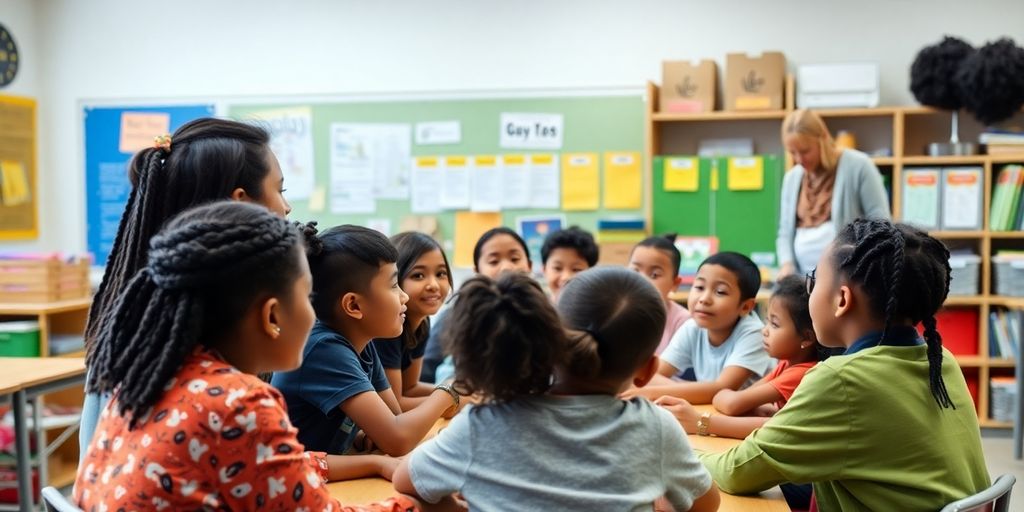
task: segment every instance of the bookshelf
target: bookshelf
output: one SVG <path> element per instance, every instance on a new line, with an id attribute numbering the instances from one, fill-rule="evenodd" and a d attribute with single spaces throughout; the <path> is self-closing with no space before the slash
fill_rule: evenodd
<path id="1" fill-rule="evenodd" d="M 63 301 L 44 303 L 0 303 L 0 321 L 37 320 L 40 327 L 40 354 L 44 357 L 51 356 L 50 341 L 53 336 L 66 335 L 83 335 L 91 302 L 90 297 Z M 71 435 L 54 450 L 47 459 L 48 473 L 48 485 L 60 488 L 72 485 L 75 480 L 78 466 L 79 448 L 77 435 Z M 80 387 L 46 394 L 40 401 L 40 405 L 51 404 L 67 407 L 80 408 L 84 398 L 84 390 Z M 48 443 L 54 443 L 66 428 L 73 426 L 77 428 L 79 418 L 71 417 L 64 423 L 44 426 Z M 84 349 L 61 355 L 55 357 L 86 357 Z"/>
<path id="2" fill-rule="evenodd" d="M 901 191 L 902 172 L 906 169 L 970 166 L 983 169 L 982 229 L 965 231 L 946 230 L 929 232 L 954 249 L 970 249 L 981 257 L 978 295 L 950 296 L 945 303 L 946 309 L 977 311 L 977 345 L 971 353 L 956 356 L 974 395 L 981 426 L 988 428 L 1010 428 L 1011 424 L 990 419 L 990 377 L 1013 375 L 1015 364 L 1013 359 L 989 357 L 989 315 L 992 311 L 1024 309 L 1024 297 L 1004 297 L 995 295 L 994 270 L 990 258 L 1001 249 L 1024 250 L 1024 231 L 991 231 L 989 215 L 991 209 L 994 179 L 1004 164 L 1024 163 L 1024 154 L 1010 154 L 933 157 L 926 154 L 927 143 L 949 140 L 950 112 L 919 106 L 817 110 L 834 134 L 845 129 L 856 136 L 858 149 L 869 154 L 890 185 L 891 208 L 896 221 L 902 218 Z M 795 108 L 793 100 L 794 84 L 791 78 L 786 82 L 785 105 L 782 110 L 750 112 L 658 113 L 660 87 L 651 81 L 646 84 L 645 152 L 648 176 L 644 190 L 648 225 L 653 226 L 653 187 L 662 185 L 653 181 L 653 160 L 655 156 L 696 154 L 698 141 L 702 139 L 740 137 L 753 139 L 755 154 L 784 154 L 786 170 L 793 166 L 780 141 L 781 124 L 786 114 Z M 960 117 L 960 138 L 966 141 L 977 140 L 984 128 L 968 114 Z M 685 291 L 673 295 L 674 299 L 685 304 Z M 1013 124 L 1024 124 L 1024 111 L 1013 120 Z"/>

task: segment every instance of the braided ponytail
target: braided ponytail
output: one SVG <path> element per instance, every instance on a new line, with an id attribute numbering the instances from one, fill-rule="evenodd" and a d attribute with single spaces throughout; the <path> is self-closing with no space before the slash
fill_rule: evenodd
<path id="1" fill-rule="evenodd" d="M 190 207 L 228 198 L 235 189 L 242 188 L 253 200 L 262 198 L 262 182 L 269 172 L 269 135 L 260 127 L 223 119 L 203 118 L 186 123 L 173 134 L 173 149 L 162 147 L 147 148 L 136 153 L 129 164 L 128 175 L 132 186 L 106 265 L 106 270 L 89 311 L 85 338 L 88 353 L 99 349 L 97 339 L 104 328 L 102 321 L 129 282 L 146 264 L 149 241 L 168 219 Z M 99 369 L 89 366 L 90 374 L 99 373 Z"/>
<path id="2" fill-rule="evenodd" d="M 955 408 L 942 377 L 943 354 L 941 337 L 936 327 L 935 314 L 942 306 L 948 294 L 950 279 L 949 251 L 941 242 L 913 227 L 884 220 L 857 219 L 843 229 L 836 238 L 834 258 L 838 269 L 852 282 L 858 283 L 869 297 L 869 305 L 884 321 L 885 326 L 879 343 L 884 341 L 895 321 L 923 324 L 929 365 L 928 374 L 931 393 L 941 408 Z"/>
<path id="3" fill-rule="evenodd" d="M 262 294 L 283 294 L 298 276 L 301 241 L 295 227 L 261 207 L 237 202 L 222 202 L 189 210 L 171 221 L 150 243 L 147 266 L 131 279 L 103 319 L 95 348 L 87 356 L 88 366 L 94 370 L 88 386 L 91 392 L 116 392 L 120 413 L 132 413 L 131 425 L 159 399 L 165 385 L 178 370 L 189 353 L 199 344 L 213 342 L 233 329 L 248 307 Z"/>

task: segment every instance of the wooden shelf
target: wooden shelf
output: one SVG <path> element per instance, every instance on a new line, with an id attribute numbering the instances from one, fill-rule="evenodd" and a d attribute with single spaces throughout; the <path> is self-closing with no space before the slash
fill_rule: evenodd
<path id="1" fill-rule="evenodd" d="M 990 231 L 989 234 L 990 238 L 995 239 L 1024 239 L 1024 231 Z"/>
<path id="2" fill-rule="evenodd" d="M 941 239 L 980 239 L 984 237 L 986 233 L 983 231 L 931 231 L 928 235 Z"/>
<path id="3" fill-rule="evenodd" d="M 1024 164 L 1024 152 L 1019 154 L 1003 154 L 987 155 L 988 159 L 993 163 L 999 164 L 1008 163 L 1020 163 Z"/>
<path id="4" fill-rule="evenodd" d="M 699 113 L 656 112 L 652 114 L 653 121 L 658 122 L 714 121 L 771 120 L 782 120 L 788 112 L 781 110 L 771 110 L 769 111 L 718 111 Z"/>
<path id="5" fill-rule="evenodd" d="M 900 107 L 877 107 L 875 108 L 846 108 L 824 109 L 811 109 L 816 113 L 825 118 L 832 117 L 878 117 L 891 116 L 903 109 Z"/>
<path id="6" fill-rule="evenodd" d="M 92 301 L 90 297 L 82 298 L 56 302 L 44 303 L 0 303 L 0 315 L 42 315 L 51 314 L 88 309 Z"/>
<path id="7" fill-rule="evenodd" d="M 903 164 L 908 165 L 982 165 L 987 161 L 987 156 L 983 155 L 973 155 L 971 156 L 904 156 L 901 160 Z"/>
<path id="8" fill-rule="evenodd" d="M 949 111 L 920 106 L 874 108 L 812 109 L 832 126 L 860 133 L 863 146 L 868 149 L 891 148 L 891 156 L 872 157 L 872 161 L 891 179 L 891 207 L 893 212 L 901 212 L 903 171 L 915 167 L 940 167 L 969 166 L 984 168 L 985 184 L 983 188 L 981 226 L 989 226 L 993 191 L 992 184 L 1001 164 L 1024 163 L 1024 152 L 1012 154 L 952 156 L 929 156 L 921 153 L 930 142 L 948 140 L 951 115 Z M 654 112 L 660 91 L 656 84 L 648 83 L 648 106 L 645 128 L 647 162 L 666 147 L 680 146 L 695 152 L 698 145 L 691 139 L 718 137 L 748 137 L 758 141 L 759 153 L 783 153 L 778 138 L 782 120 L 793 108 L 792 103 L 777 111 L 685 113 Z M 943 307 L 971 309 L 979 315 L 977 329 L 979 354 L 956 357 L 961 366 L 969 370 L 971 382 L 978 384 L 977 410 L 982 427 L 1003 428 L 1009 424 L 988 419 L 991 412 L 989 381 L 991 376 L 1005 374 L 1015 368 L 1015 360 L 986 357 L 989 344 L 996 342 L 989 331 L 988 316 L 991 308 L 1024 309 L 1024 297 L 1004 297 L 986 294 L 950 296 Z M 1024 240 L 1024 231 L 994 232 L 983 229 L 967 231 L 937 230 L 929 234 L 951 245 L 969 246 L 982 257 L 978 277 L 984 291 L 994 293 L 993 267 L 990 258 L 998 249 L 1016 244 L 1012 240 Z M 970 116 L 960 116 L 960 131 L 965 140 L 974 140 L 986 129 Z M 645 192 L 648 203 L 647 220 L 653 226 L 652 180 L 647 179 Z M 685 289 L 670 296 L 685 305 L 688 293 Z M 695 124 L 681 127 L 674 122 L 689 122 Z M 762 301 L 769 295 L 764 291 L 758 298 Z M 787 94 L 793 92 L 789 82 Z M 654 172 L 649 164 L 646 171 Z"/>
<path id="9" fill-rule="evenodd" d="M 1013 368 L 1015 365 L 1015 359 L 1011 358 L 990 358 L 988 361 L 988 366 L 996 368 Z"/>
<path id="10" fill-rule="evenodd" d="M 974 355 L 956 355 L 956 360 L 959 365 L 963 368 L 976 368 L 982 366 L 986 359 L 980 356 Z"/>
<path id="11" fill-rule="evenodd" d="M 76 351 L 64 354 L 57 355 L 51 357 L 72 358 L 82 358 L 86 357 L 86 351 L 83 347 L 83 349 Z"/>
<path id="12" fill-rule="evenodd" d="M 993 420 L 989 418 L 985 417 L 986 418 L 979 418 L 979 423 L 981 427 L 986 428 L 995 428 L 1008 429 L 1013 427 L 1013 422 L 1004 422 Z"/>
<path id="13" fill-rule="evenodd" d="M 989 296 L 987 299 L 990 305 L 1002 306 L 1010 308 L 1017 308 L 1024 309 L 1024 297 L 998 296 Z"/>

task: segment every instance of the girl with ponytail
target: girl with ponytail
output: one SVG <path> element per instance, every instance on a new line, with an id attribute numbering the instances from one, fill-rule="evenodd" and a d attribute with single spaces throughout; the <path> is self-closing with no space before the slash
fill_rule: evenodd
<path id="1" fill-rule="evenodd" d="M 761 491 L 783 482 L 812 483 L 820 510 L 937 510 L 951 502 L 988 488 L 989 480 L 981 446 L 977 415 L 962 373 L 953 356 L 943 348 L 934 317 L 946 299 L 950 283 L 949 250 L 939 241 L 916 228 L 883 220 L 857 219 L 843 228 L 821 256 L 815 269 L 806 275 L 810 314 L 818 341 L 826 347 L 845 347 L 845 355 L 832 357 L 808 371 L 784 408 L 740 445 L 723 454 L 706 455 L 703 460 L 722 489 L 733 494 Z"/>
<path id="2" fill-rule="evenodd" d="M 79 468 L 73 499 L 83 510 L 296 510 L 345 510 L 330 495 L 324 482 L 337 478 L 343 466 L 341 457 L 305 451 L 288 419 L 283 396 L 255 375 L 260 372 L 286 371 L 301 365 L 303 347 L 313 324 L 312 281 L 301 236 L 296 227 L 266 209 L 237 202 L 220 202 L 190 210 L 174 218 L 150 242 L 145 266 L 127 282 L 108 310 L 89 356 L 92 391 L 112 394 L 112 400 L 101 412 L 96 434 Z M 401 497 L 360 510 L 406 511 L 416 504 Z"/>
<path id="3" fill-rule="evenodd" d="M 641 275 L 623 268 L 599 267 L 577 275 L 562 288 L 557 312 L 535 280 L 523 273 L 501 273 L 495 280 L 481 275 L 466 281 L 456 296 L 440 339 L 455 361 L 454 387 L 462 394 L 476 394 L 482 403 L 466 407 L 437 437 L 419 446 L 394 472 L 395 489 L 433 503 L 459 492 L 471 509 L 522 510 L 641 510 L 664 498 L 677 510 L 717 510 L 719 498 L 716 488 L 690 448 L 685 435 L 672 415 L 643 398 L 619 399 L 618 394 L 631 385 L 643 386 L 657 371 L 658 360 L 654 355 L 664 328 L 666 312 L 659 291 Z"/>

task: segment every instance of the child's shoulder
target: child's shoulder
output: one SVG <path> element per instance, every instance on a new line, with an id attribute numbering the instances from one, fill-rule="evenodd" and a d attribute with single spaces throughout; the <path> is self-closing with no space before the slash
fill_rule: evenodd
<path id="1" fill-rule="evenodd" d="M 755 312 L 752 312 L 741 318 L 734 327 L 730 337 L 741 339 L 755 338 L 760 344 L 762 337 L 762 332 L 764 325 L 760 318 Z"/>

